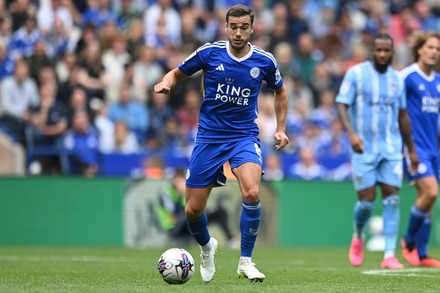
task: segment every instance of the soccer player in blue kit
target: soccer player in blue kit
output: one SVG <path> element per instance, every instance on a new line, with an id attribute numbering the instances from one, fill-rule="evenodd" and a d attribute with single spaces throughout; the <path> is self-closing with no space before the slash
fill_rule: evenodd
<path id="1" fill-rule="evenodd" d="M 412 134 L 420 162 L 416 172 L 407 172 L 410 181 L 415 185 L 417 192 L 417 199 L 412 207 L 406 233 L 401 241 L 403 258 L 410 264 L 414 266 L 433 267 L 440 268 L 440 261 L 427 255 L 432 218 L 432 210 L 438 194 L 438 162 L 439 150 L 437 125 L 439 116 L 440 94 L 440 74 L 434 70 L 439 65 L 440 55 L 440 34 L 431 32 L 414 35 L 412 51 L 415 62 L 407 67 L 402 72 L 406 88 L 407 104 L 407 109 L 412 125 Z"/>
<path id="2" fill-rule="evenodd" d="M 249 43 L 253 31 L 254 13 L 248 6 L 237 5 L 230 8 L 226 14 L 226 32 L 228 40 L 205 44 L 188 57 L 176 68 L 167 73 L 161 82 L 155 85 L 154 90 L 159 93 L 168 93 L 177 82 L 201 70 L 203 71 L 203 102 L 201 106 L 197 135 L 187 174 L 186 185 L 186 202 L 185 211 L 191 233 L 201 247 L 201 260 L 200 271 L 202 279 L 209 283 L 215 275 L 214 257 L 218 244 L 217 240 L 210 236 L 207 226 L 208 221 L 205 209 L 210 192 L 213 187 L 225 185 L 226 179 L 223 170 L 223 164 L 229 161 L 233 173 L 238 181 L 242 195 L 242 210 L 240 219 L 241 249 L 237 272 L 238 276 L 255 281 L 263 281 L 265 277 L 256 267 L 251 258 L 259 228 L 262 207 L 260 201 L 259 193 L 262 171 L 262 157 L 259 140 L 259 129 L 255 121 L 258 114 L 257 102 L 262 82 L 266 81 L 267 87 L 274 90 L 277 127 L 274 137 L 276 150 L 283 149 L 289 142 L 285 129 L 288 100 L 288 95 L 273 55 Z"/>
<path id="3" fill-rule="evenodd" d="M 393 55 L 393 39 L 387 34 L 379 34 L 374 37 L 372 46 L 373 60 L 358 64 L 349 69 L 345 76 L 336 99 L 340 119 L 348 135 L 353 150 L 351 158 L 352 164 L 353 182 L 358 198 L 354 210 L 354 233 L 349 252 L 349 259 L 353 266 L 360 266 L 363 261 L 364 238 L 363 231 L 366 224 L 371 215 L 376 196 L 376 185 L 380 186 L 382 194 L 385 247 L 384 257 L 380 268 L 389 269 L 399 269 L 404 267 L 395 256 L 395 251 L 398 237 L 399 219 L 399 190 L 402 184 L 403 170 L 402 147 L 402 137 L 409 151 L 412 169 L 416 169 L 418 160 L 411 134 L 411 127 L 406 109 L 405 91 L 403 81 L 399 73 L 390 66 Z"/>

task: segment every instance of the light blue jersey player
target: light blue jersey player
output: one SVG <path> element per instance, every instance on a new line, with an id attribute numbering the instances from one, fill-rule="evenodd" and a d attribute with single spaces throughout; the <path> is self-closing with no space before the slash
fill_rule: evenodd
<path id="1" fill-rule="evenodd" d="M 166 74 L 162 81 L 155 86 L 155 91 L 159 93 L 168 93 L 177 82 L 201 70 L 203 74 L 203 102 L 201 106 L 197 136 L 187 175 L 186 202 L 185 210 L 189 228 L 201 248 L 201 261 L 200 270 L 202 278 L 205 282 L 210 282 L 215 274 L 214 256 L 218 245 L 217 240 L 209 235 L 205 207 L 212 187 L 224 185 L 226 180 L 223 170 L 223 164 L 229 161 L 232 171 L 239 183 L 243 201 L 240 220 L 241 240 L 241 251 L 237 272 L 238 276 L 257 281 L 263 281 L 265 277 L 256 267 L 251 258 L 259 228 L 261 209 L 259 186 L 261 181 L 262 161 L 259 139 L 259 130 L 255 120 L 258 114 L 258 98 L 263 81 L 274 91 L 277 128 L 274 136 L 277 150 L 285 147 L 290 142 L 285 133 L 288 95 L 275 60 L 271 54 L 249 43 L 250 37 L 253 31 L 254 12 L 247 6 L 237 5 L 229 9 L 226 15 L 226 33 L 229 40 L 206 44 L 198 49 L 176 68 Z"/>
<path id="2" fill-rule="evenodd" d="M 360 266 L 363 261 L 363 250 L 364 242 L 363 231 L 366 224 L 371 215 L 376 196 L 376 185 L 380 186 L 382 191 L 385 244 L 385 252 L 381 267 L 388 269 L 404 268 L 395 255 L 395 250 L 398 236 L 399 216 L 399 191 L 402 181 L 402 135 L 411 154 L 412 162 L 416 165 L 418 161 L 410 134 L 411 130 L 407 113 L 404 86 L 400 74 L 390 66 L 393 54 L 393 39 L 387 34 L 378 34 L 373 41 L 373 62 L 367 61 L 356 65 L 349 69 L 345 76 L 336 99 L 340 119 L 349 137 L 352 148 L 352 170 L 354 186 L 358 196 L 358 200 L 355 206 L 353 219 L 355 232 L 350 247 L 349 258 L 353 266 Z"/>
<path id="3" fill-rule="evenodd" d="M 406 88 L 408 114 L 411 120 L 413 137 L 420 163 L 416 171 L 408 173 L 408 177 L 416 187 L 417 193 L 417 200 L 411 209 L 409 221 L 405 235 L 402 239 L 402 253 L 406 261 L 413 266 L 434 267 L 440 268 L 440 260 L 430 257 L 427 253 L 432 220 L 432 210 L 438 194 L 438 168 L 439 150 L 437 126 L 439 116 L 440 96 L 440 74 L 433 69 L 439 64 L 440 56 L 440 34 L 430 32 L 415 36 L 412 50 L 415 63 L 409 66 L 402 71 Z"/>

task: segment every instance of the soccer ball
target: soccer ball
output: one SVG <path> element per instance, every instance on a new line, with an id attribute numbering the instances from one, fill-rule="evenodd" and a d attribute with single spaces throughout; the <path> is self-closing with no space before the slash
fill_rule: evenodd
<path id="1" fill-rule="evenodd" d="M 183 284 L 187 282 L 193 275 L 195 269 L 194 260 L 192 256 L 189 252 L 184 249 L 180 248 L 172 248 L 165 251 L 160 257 L 158 263 L 158 270 L 160 275 L 164 281 L 170 284 Z"/>

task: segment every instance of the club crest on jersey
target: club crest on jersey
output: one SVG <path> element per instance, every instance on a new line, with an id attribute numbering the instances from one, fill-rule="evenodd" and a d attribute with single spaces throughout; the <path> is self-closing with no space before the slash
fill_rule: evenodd
<path id="1" fill-rule="evenodd" d="M 250 73 L 251 77 L 256 78 L 260 75 L 260 69 L 257 67 L 253 67 L 250 71 Z"/>
<path id="2" fill-rule="evenodd" d="M 396 92 L 397 86 L 396 84 L 392 83 L 390 87 L 391 88 L 391 92 L 394 93 Z"/>

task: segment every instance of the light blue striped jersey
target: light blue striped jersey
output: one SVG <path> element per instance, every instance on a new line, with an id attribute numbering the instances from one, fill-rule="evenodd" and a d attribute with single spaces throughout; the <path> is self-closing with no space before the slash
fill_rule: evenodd
<path id="1" fill-rule="evenodd" d="M 360 137 L 364 141 L 364 154 L 381 154 L 386 158 L 392 159 L 401 157 L 402 149 L 402 140 L 398 125 L 398 118 L 399 110 L 406 108 L 406 101 L 403 81 L 398 71 L 389 66 L 385 73 L 378 73 L 370 61 L 367 61 L 356 65 L 349 69 L 345 76 L 336 99 L 337 102 L 349 105 L 349 112 L 353 129 Z"/>
<path id="2" fill-rule="evenodd" d="M 438 156 L 437 122 L 439 114 L 440 96 L 440 77 L 439 73 L 433 71 L 430 76 L 427 76 L 416 63 L 415 63 L 402 70 L 402 75 L 406 89 L 407 104 L 408 104 L 407 110 L 411 121 L 413 138 L 415 143 L 417 153 L 421 156 Z"/>
<path id="3" fill-rule="evenodd" d="M 250 44 L 250 52 L 242 58 L 236 58 L 229 50 L 228 41 L 219 41 L 214 43 L 208 43 L 200 47 L 183 62 L 178 67 L 184 74 L 189 76 L 203 69 L 202 91 L 204 97 L 200 112 L 198 130 L 196 141 L 201 142 L 221 143 L 241 140 L 243 137 L 258 136 L 259 130 L 255 120 L 258 115 L 258 98 L 263 80 L 267 82 L 267 87 L 276 90 L 284 84 L 273 55 L 256 46 Z"/>

